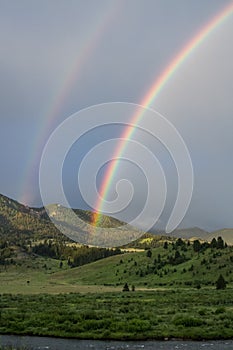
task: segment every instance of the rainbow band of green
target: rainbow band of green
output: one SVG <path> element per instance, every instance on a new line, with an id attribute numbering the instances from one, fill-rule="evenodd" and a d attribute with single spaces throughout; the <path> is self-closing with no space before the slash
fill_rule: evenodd
<path id="1" fill-rule="evenodd" d="M 165 85 L 171 78 L 178 69 L 191 54 L 195 50 L 200 46 L 203 41 L 229 17 L 233 12 L 233 3 L 232 3 L 226 7 L 201 29 L 182 49 L 174 58 L 155 81 L 142 100 L 140 105 L 146 108 L 148 108 L 158 95 Z M 102 206 L 102 202 L 101 198 L 103 199 L 107 197 L 109 190 L 111 186 L 113 177 L 117 170 L 119 164 L 119 160 L 127 146 L 127 143 L 131 138 L 137 126 L 127 126 L 120 137 L 121 139 L 112 157 L 113 161 L 109 164 L 100 188 L 100 198 L 96 204 L 92 223 L 96 226 L 98 226 L 101 216 Z M 138 121 L 143 117 L 143 112 L 137 112 L 132 118 L 129 123 L 130 124 L 137 125 Z"/>

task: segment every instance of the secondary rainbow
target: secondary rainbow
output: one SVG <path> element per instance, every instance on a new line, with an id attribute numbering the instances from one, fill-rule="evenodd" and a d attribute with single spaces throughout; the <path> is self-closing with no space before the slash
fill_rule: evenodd
<path id="1" fill-rule="evenodd" d="M 97 17 L 95 21 L 90 28 L 86 36 L 84 37 L 76 55 L 71 61 L 69 65 L 62 75 L 59 83 L 55 92 L 51 98 L 49 103 L 42 114 L 43 117 L 40 129 L 38 131 L 34 141 L 30 148 L 32 152 L 29 156 L 22 179 L 22 183 L 18 195 L 20 202 L 30 204 L 31 198 L 29 198 L 29 192 L 27 188 L 36 169 L 40 161 L 41 153 L 43 145 L 45 144 L 48 137 L 48 132 L 54 129 L 55 122 L 61 112 L 72 89 L 80 76 L 83 67 L 100 41 L 102 36 L 117 16 L 123 3 L 119 1 L 109 3 L 101 13 Z"/>
<path id="2" fill-rule="evenodd" d="M 231 1 L 230 5 L 226 6 L 223 10 L 214 17 L 186 44 L 172 60 L 165 69 L 159 76 L 152 85 L 139 104 L 145 107 L 149 107 L 151 104 L 159 94 L 167 82 L 171 79 L 174 74 L 190 55 L 195 50 L 199 47 L 204 40 L 228 18 L 233 12 L 233 4 Z M 121 136 L 121 140 L 112 157 L 113 161 L 109 165 L 99 190 L 100 198 L 96 204 L 92 222 L 96 226 L 98 226 L 100 222 L 102 207 L 102 202 L 101 198 L 106 198 L 110 188 L 114 174 L 116 173 L 120 159 L 127 145 L 127 141 L 133 136 L 134 131 L 136 128 L 129 125 L 126 127 Z M 143 116 L 142 112 L 134 114 L 130 122 L 130 123 L 135 125 Z"/>

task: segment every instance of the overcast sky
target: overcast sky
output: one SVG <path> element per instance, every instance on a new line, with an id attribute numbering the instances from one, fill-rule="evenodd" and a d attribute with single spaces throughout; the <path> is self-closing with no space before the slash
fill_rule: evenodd
<path id="1" fill-rule="evenodd" d="M 38 1 L 24 0 L 0 0 L 0 116 L 1 120 L 0 137 L 0 161 L 1 167 L 0 192 L 25 204 L 36 206 L 42 205 L 39 188 L 39 165 L 42 151 L 52 131 L 72 114 L 86 107 L 101 103 L 119 101 L 123 102 L 140 103 L 152 84 L 173 58 L 193 36 L 231 1 L 220 0 L 119 0 L 115 1 L 107 0 L 42 0 Z M 233 87 L 233 13 L 192 53 L 169 80 L 151 106 L 172 122 L 184 139 L 191 155 L 195 176 L 193 196 L 189 209 L 181 225 L 185 227 L 197 226 L 209 230 L 233 226 L 233 99 L 232 95 Z M 89 136 L 71 149 L 64 167 L 64 186 L 71 205 L 83 208 L 88 208 L 78 191 L 74 189 L 78 165 L 85 154 L 98 142 L 122 135 L 122 128 L 106 127 Z M 134 169 L 125 161 L 118 168 L 118 176 L 131 176 L 136 188 L 134 202 L 120 217 L 126 220 L 140 211 L 141 202 L 145 201 L 146 185 L 141 172 Z M 163 165 L 168 184 L 168 199 L 159 223 L 164 226 L 173 206 L 177 187 L 176 172 L 169 157 L 158 143 L 152 149 L 157 151 Z M 149 146 L 154 141 L 138 133 L 139 140 Z M 98 182 L 104 174 L 104 167 L 100 172 Z"/>

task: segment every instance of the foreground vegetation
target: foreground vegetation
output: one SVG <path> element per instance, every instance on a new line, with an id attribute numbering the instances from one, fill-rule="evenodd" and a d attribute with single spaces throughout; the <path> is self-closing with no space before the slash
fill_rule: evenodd
<path id="1" fill-rule="evenodd" d="M 221 237 L 208 243 L 197 240 L 191 243 L 181 239 L 154 243 L 148 235 L 139 242 L 144 245 L 144 250 L 119 254 L 77 267 L 71 267 L 65 259 L 61 266 L 61 260 L 41 256 L 23 257 L 15 264 L 4 265 L 0 270 L 0 334 L 10 334 L 67 337 L 83 339 L 114 339 L 123 340 L 180 338 L 197 340 L 204 339 L 228 339 L 233 337 L 233 248 L 227 246 Z M 86 253 L 91 248 L 85 248 Z"/>
<path id="2" fill-rule="evenodd" d="M 158 339 L 171 338 L 200 339 L 225 339 L 233 337 L 233 304 L 232 289 L 220 290 L 205 288 L 201 290 L 191 289 L 187 290 L 183 289 L 162 290 L 158 291 L 105 293 L 99 294 L 85 294 L 34 295 L 29 296 L 5 294 L 1 295 L 0 334 L 17 334 L 65 337 L 73 337 L 83 339 Z"/>

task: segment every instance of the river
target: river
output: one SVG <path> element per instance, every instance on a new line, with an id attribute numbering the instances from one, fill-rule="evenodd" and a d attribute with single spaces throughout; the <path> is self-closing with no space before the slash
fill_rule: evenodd
<path id="1" fill-rule="evenodd" d="M 194 350 L 204 349 L 217 350 L 233 350 L 233 340 L 217 341 L 202 341 L 198 342 L 194 341 L 125 341 L 97 341 L 87 340 L 65 339 L 42 337 L 16 336 L 12 336 L 0 335 L 0 346 L 12 346 L 13 348 L 24 347 L 31 350 L 141 350 L 177 350 L 181 349 Z"/>

